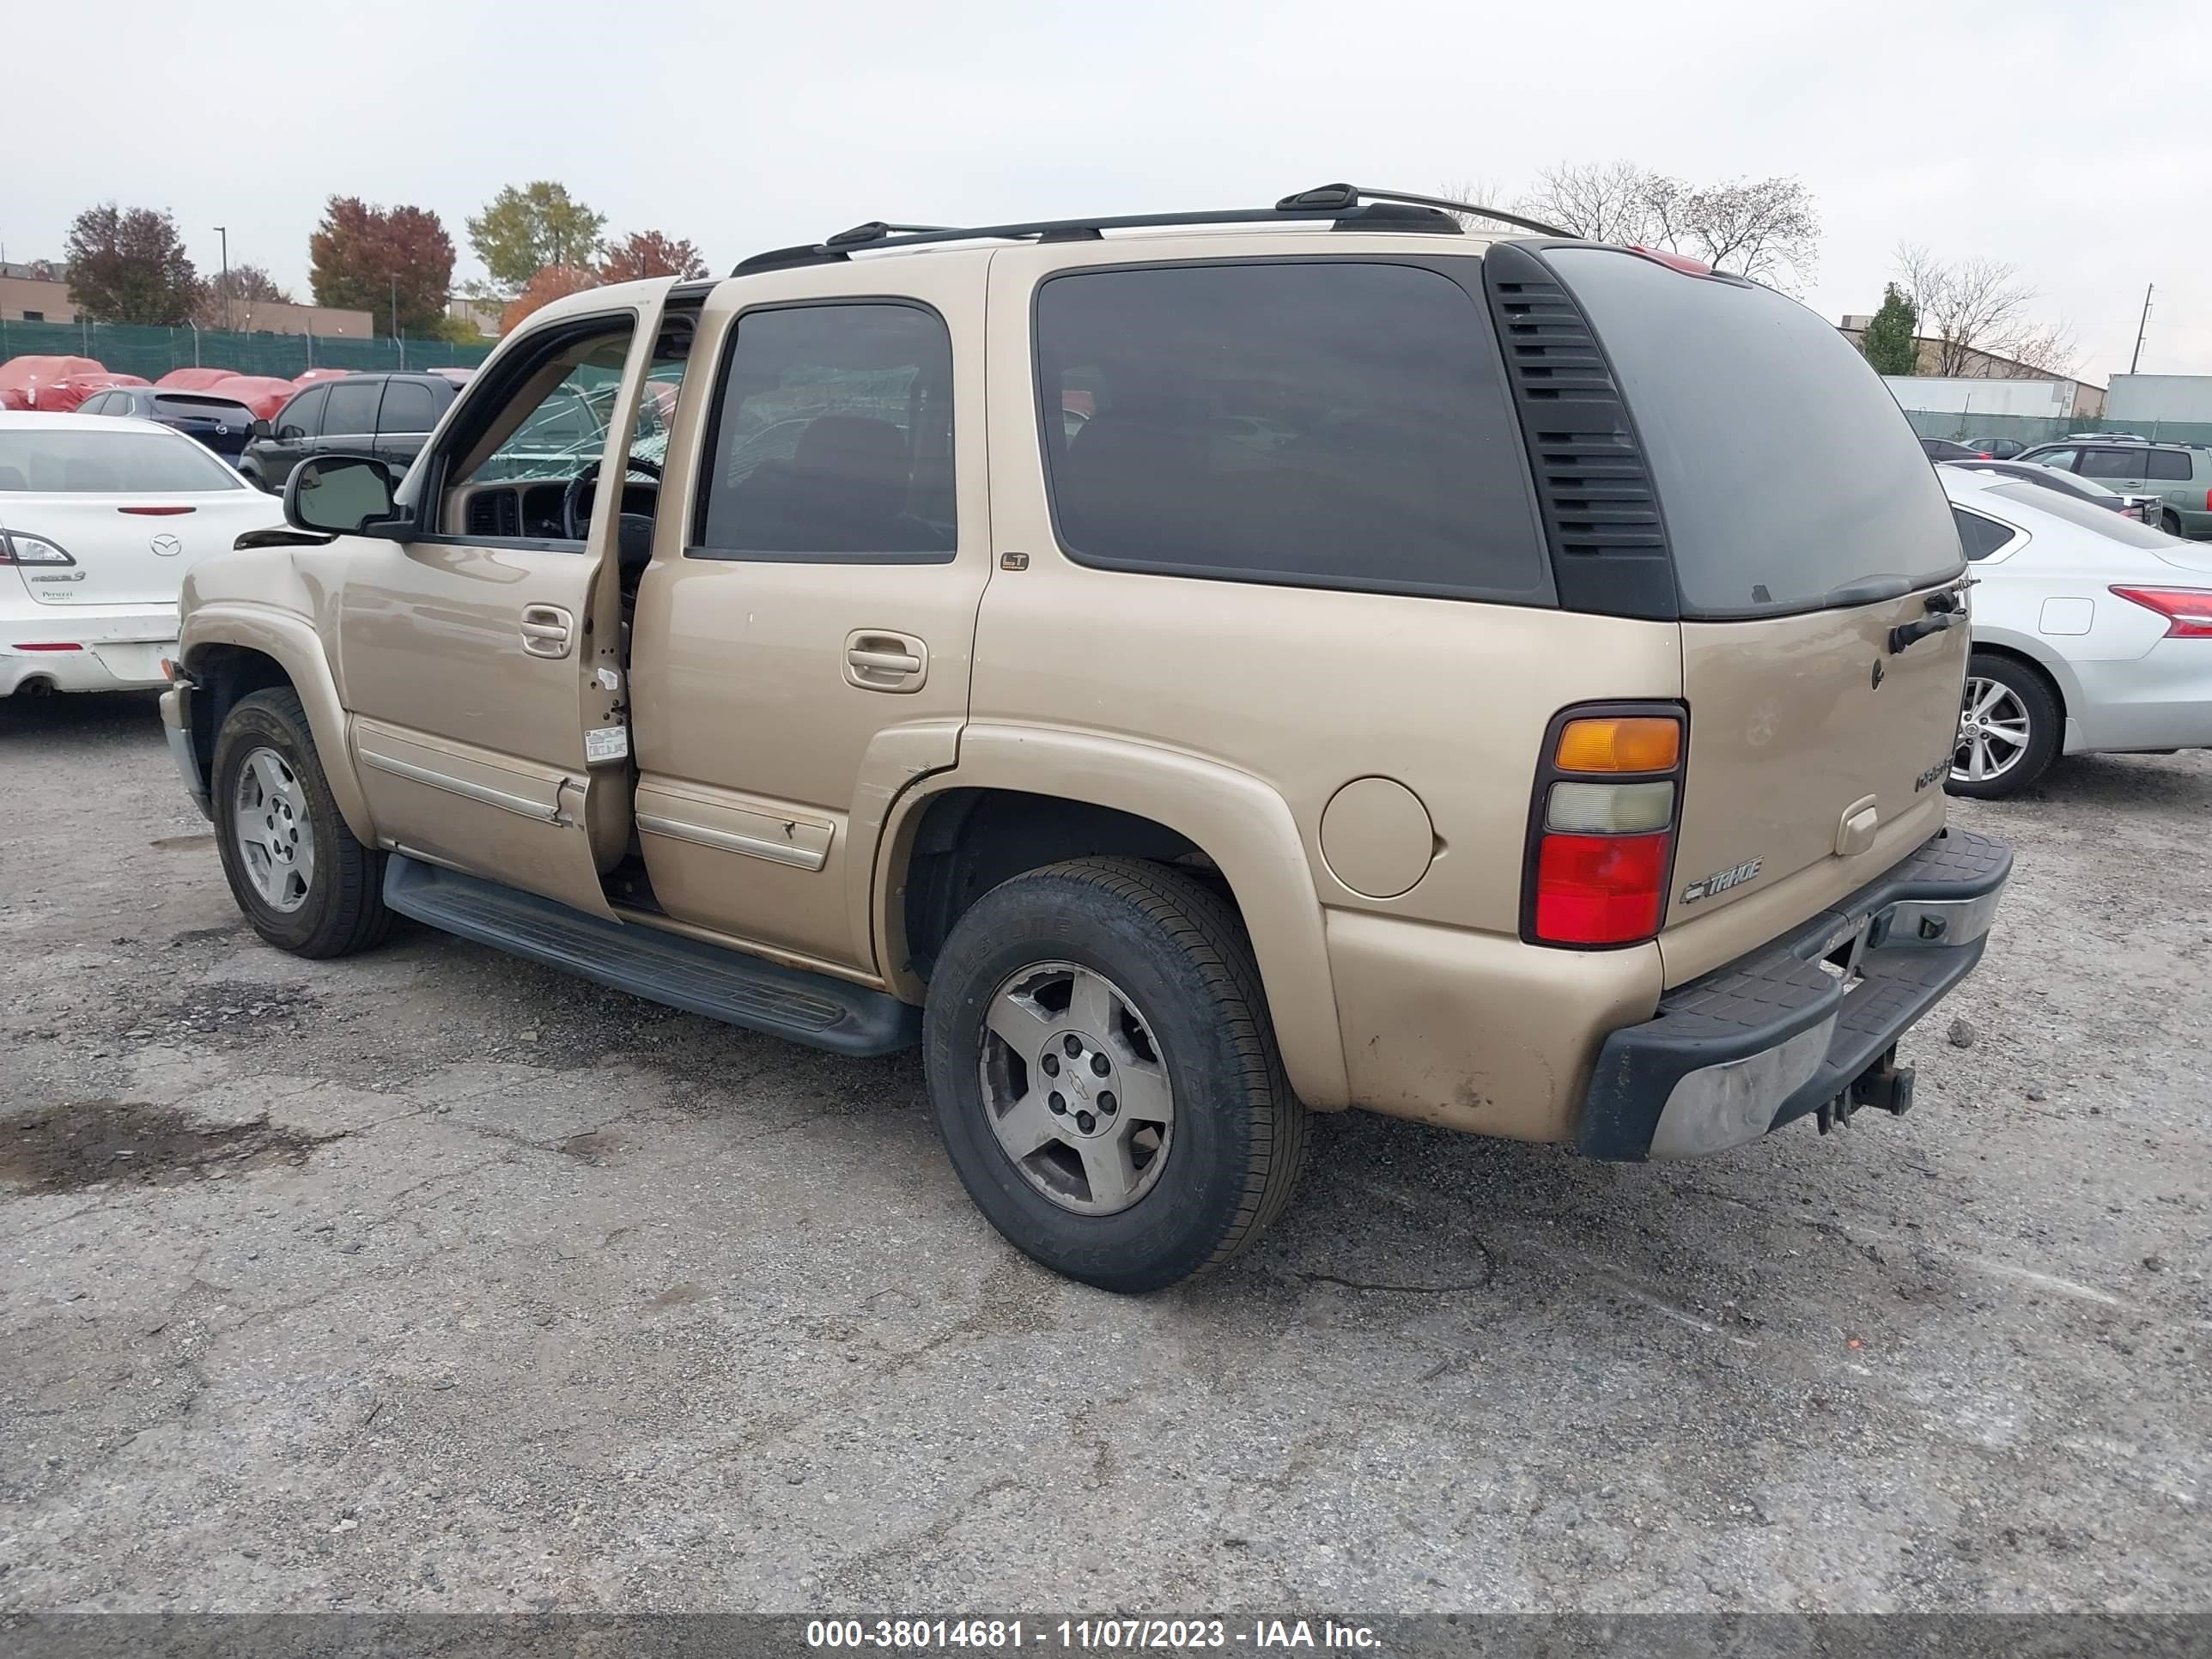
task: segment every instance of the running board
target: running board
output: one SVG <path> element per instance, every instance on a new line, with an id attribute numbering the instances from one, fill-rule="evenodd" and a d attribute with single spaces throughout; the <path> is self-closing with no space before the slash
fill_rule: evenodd
<path id="1" fill-rule="evenodd" d="M 846 981 L 773 963 L 671 933 L 596 918 L 552 900 L 394 854 L 387 858 L 384 899 L 391 909 L 439 929 L 677 1008 L 847 1056 L 872 1056 L 913 1046 L 919 1039 L 921 1010 Z"/>

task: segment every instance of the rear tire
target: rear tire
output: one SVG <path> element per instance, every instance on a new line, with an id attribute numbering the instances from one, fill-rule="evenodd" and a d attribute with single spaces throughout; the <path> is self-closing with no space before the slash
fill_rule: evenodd
<path id="1" fill-rule="evenodd" d="M 2159 527 L 2167 534 L 2179 538 L 2183 536 L 2184 529 L 2181 519 L 2177 512 L 2168 507 L 2161 513 Z"/>
<path id="2" fill-rule="evenodd" d="M 231 706 L 216 738 L 212 770 L 211 796 L 219 853 L 234 900 L 257 933 L 270 944 L 298 956 L 319 959 L 345 956 L 382 943 L 393 918 L 381 900 L 385 855 L 356 840 L 336 807 L 297 693 L 286 686 L 254 692 Z"/>
<path id="3" fill-rule="evenodd" d="M 1971 656 L 1963 696 L 1959 735 L 1947 789 L 1954 796 L 1987 799 L 2007 799 L 2029 787 L 2040 778 L 2057 755 L 2064 720 L 2057 696 L 2040 672 L 2014 658 L 1978 651 Z"/>
<path id="4" fill-rule="evenodd" d="M 936 1121 L 957 1172 L 984 1216 L 1017 1248 L 1054 1271 L 1112 1291 L 1142 1293 L 1171 1285 L 1247 1247 L 1285 1208 L 1304 1153 L 1305 1114 L 1285 1077 L 1250 946 L 1235 911 L 1206 886 L 1166 866 L 1126 858 L 1067 861 L 1019 875 L 987 893 L 955 925 L 931 976 L 924 1023 L 925 1065 Z"/>

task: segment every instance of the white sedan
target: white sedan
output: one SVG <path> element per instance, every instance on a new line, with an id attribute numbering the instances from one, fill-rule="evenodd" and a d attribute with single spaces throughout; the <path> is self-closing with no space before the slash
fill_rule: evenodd
<path id="1" fill-rule="evenodd" d="M 2212 746 L 2212 544 L 2182 540 L 2101 507 L 2002 476 L 1946 466 L 1936 469 L 1950 499 L 1974 582 L 1971 602 L 1973 642 L 1949 785 L 1952 793 L 1992 799 L 2014 793 L 2034 782 L 2058 753 L 2159 752 Z"/>
<path id="2" fill-rule="evenodd" d="M 0 694 L 145 689 L 165 684 L 160 663 L 176 644 L 179 589 L 185 572 L 200 556 L 232 548 L 240 534 L 281 526 L 280 507 L 192 439 L 153 422 L 67 414 L 0 411 Z"/>

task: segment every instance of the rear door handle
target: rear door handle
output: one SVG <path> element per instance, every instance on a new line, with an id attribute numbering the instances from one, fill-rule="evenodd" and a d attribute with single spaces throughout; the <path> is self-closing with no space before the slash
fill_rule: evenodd
<path id="1" fill-rule="evenodd" d="M 570 613 L 561 607 L 547 605 L 525 605 L 520 614 L 520 630 L 525 652 L 532 655 L 556 659 L 565 658 L 570 651 L 574 620 Z"/>
<path id="2" fill-rule="evenodd" d="M 863 629 L 848 634 L 845 646 L 844 676 L 848 684 L 863 690 L 908 694 L 919 690 L 927 682 L 927 648 L 922 641 L 901 633 Z"/>

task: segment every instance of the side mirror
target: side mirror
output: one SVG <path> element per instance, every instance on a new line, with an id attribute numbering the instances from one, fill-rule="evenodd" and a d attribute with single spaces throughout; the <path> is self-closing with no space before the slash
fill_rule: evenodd
<path id="1" fill-rule="evenodd" d="M 250 422 L 247 428 L 247 434 L 250 440 L 264 440 L 271 437 L 273 429 L 269 420 L 257 417 Z"/>
<path id="2" fill-rule="evenodd" d="M 392 516 L 394 485 L 390 471 L 383 462 L 370 457 L 339 454 L 315 457 L 295 467 L 284 489 L 283 502 L 286 520 L 296 528 L 327 534 L 354 534 Z"/>

